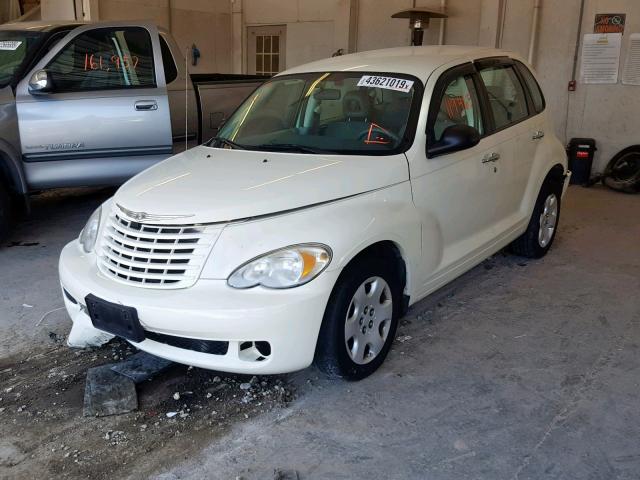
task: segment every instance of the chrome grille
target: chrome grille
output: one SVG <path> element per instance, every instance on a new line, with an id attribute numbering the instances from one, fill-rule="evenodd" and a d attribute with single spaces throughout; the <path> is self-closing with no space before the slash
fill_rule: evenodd
<path id="1" fill-rule="evenodd" d="M 209 227 L 202 225 L 155 225 L 137 222 L 126 218 L 122 213 L 115 211 L 110 214 L 102 233 L 100 245 L 98 266 L 102 273 L 123 283 L 150 288 L 185 288 L 193 285 L 199 276 L 205 261 L 217 237 L 216 233 Z"/>

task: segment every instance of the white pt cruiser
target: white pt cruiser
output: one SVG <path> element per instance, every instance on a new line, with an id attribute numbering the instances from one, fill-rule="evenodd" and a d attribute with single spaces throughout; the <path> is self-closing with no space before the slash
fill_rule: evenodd
<path id="1" fill-rule="evenodd" d="M 228 120 L 216 138 L 148 169 L 125 184 L 92 215 L 79 238 L 63 248 L 59 269 L 66 307 L 74 323 L 122 337 L 144 352 L 194 366 L 236 373 L 269 374 L 295 371 L 315 363 L 328 374 L 359 380 L 375 371 L 383 362 L 393 341 L 399 318 L 413 304 L 509 244 L 514 253 L 537 259 L 549 250 L 557 230 L 561 201 L 569 176 L 564 148 L 552 132 L 542 93 L 533 74 L 517 56 L 492 49 L 450 46 L 398 48 L 360 53 L 315 62 L 283 72 L 256 90 Z"/>

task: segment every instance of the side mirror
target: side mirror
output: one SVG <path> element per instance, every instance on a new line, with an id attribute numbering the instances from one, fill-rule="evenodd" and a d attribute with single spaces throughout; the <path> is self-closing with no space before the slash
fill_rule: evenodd
<path id="1" fill-rule="evenodd" d="M 440 140 L 433 144 L 427 146 L 427 157 L 430 158 L 470 148 L 476 146 L 480 141 L 480 134 L 476 128 L 461 124 L 448 126 L 444 131 Z"/>
<path id="2" fill-rule="evenodd" d="M 50 92 L 52 88 L 52 83 L 48 73 L 46 70 L 37 70 L 31 77 L 29 81 L 29 93 L 34 94 L 42 94 Z"/>

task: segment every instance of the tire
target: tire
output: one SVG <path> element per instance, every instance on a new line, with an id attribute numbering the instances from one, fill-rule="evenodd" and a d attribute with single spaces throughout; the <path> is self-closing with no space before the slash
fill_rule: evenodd
<path id="1" fill-rule="evenodd" d="M 614 190 L 624 193 L 636 193 L 640 192 L 640 146 L 631 146 L 619 152 L 611 159 L 606 168 L 602 178 L 602 183 L 606 186 Z"/>
<path id="2" fill-rule="evenodd" d="M 562 189 L 563 185 L 562 180 L 550 175 L 545 180 L 542 186 L 535 204 L 533 212 L 526 230 L 522 235 L 512 242 L 509 248 L 511 252 L 517 255 L 533 259 L 543 257 L 551 247 L 555 238 L 560 218 Z"/>
<path id="3" fill-rule="evenodd" d="M 394 340 L 402 307 L 404 282 L 397 270 L 395 258 L 367 256 L 357 261 L 343 272 L 334 288 L 326 308 L 318 340 L 314 362 L 318 368 L 329 376 L 343 378 L 349 380 L 360 380 L 374 373 L 384 361 Z"/>
<path id="4" fill-rule="evenodd" d="M 12 222 L 13 214 L 10 195 L 5 186 L 4 186 L 0 180 L 0 242 L 3 242 L 8 236 Z"/>

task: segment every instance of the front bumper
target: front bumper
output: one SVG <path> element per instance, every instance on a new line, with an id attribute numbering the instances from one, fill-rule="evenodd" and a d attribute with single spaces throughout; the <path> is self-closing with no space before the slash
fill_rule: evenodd
<path id="1" fill-rule="evenodd" d="M 90 293 L 105 300 L 136 308 L 142 326 L 147 331 L 186 338 L 229 342 L 227 353 L 223 355 L 203 353 L 147 339 L 139 343 L 130 342 L 141 350 L 166 359 L 203 368 L 228 372 L 252 374 L 271 374 L 295 371 L 309 366 L 313 359 L 320 326 L 329 296 L 340 272 L 326 271 L 309 283 L 293 289 L 273 290 L 260 287 L 244 290 L 233 289 L 223 280 L 199 280 L 193 287 L 173 290 L 157 290 L 124 285 L 107 278 L 98 271 L 94 255 L 85 255 L 74 240 L 64 248 L 60 257 L 59 270 L 62 288 L 76 300 L 75 304 L 64 294 L 65 305 L 72 320 L 90 326 L 91 322 L 84 306 L 86 296 Z M 246 350 L 247 342 L 269 342 L 271 354 L 259 360 Z"/>

